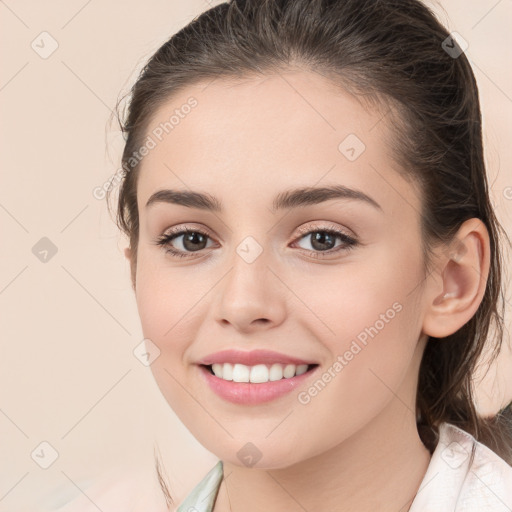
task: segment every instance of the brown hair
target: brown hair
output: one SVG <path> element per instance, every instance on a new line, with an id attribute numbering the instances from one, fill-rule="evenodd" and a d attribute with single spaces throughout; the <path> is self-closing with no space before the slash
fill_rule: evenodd
<path id="1" fill-rule="evenodd" d="M 443 339 L 429 338 L 422 360 L 417 393 L 418 429 L 425 445 L 432 451 L 437 443 L 439 423 L 447 422 L 464 429 L 512 464 L 510 413 L 500 413 L 492 418 L 481 418 L 477 413 L 473 397 L 472 376 L 485 344 L 492 344 L 492 361 L 500 352 L 503 336 L 504 295 L 502 285 L 500 234 L 509 239 L 496 218 L 490 199 L 482 148 L 481 117 L 477 84 L 468 60 L 457 43 L 429 9 L 418 0 L 234 0 L 213 7 L 200 15 L 165 42 L 148 61 L 130 92 L 131 97 L 125 122 L 119 121 L 126 140 L 122 161 L 126 174 L 120 186 L 117 214 L 117 224 L 129 238 L 132 255 L 136 258 L 139 223 L 136 192 L 139 164 L 130 166 L 130 158 L 142 144 L 155 111 L 175 93 L 197 82 L 219 78 L 240 78 L 275 73 L 298 66 L 321 74 L 350 91 L 391 106 L 394 156 L 405 174 L 420 186 L 423 200 L 421 212 L 426 274 L 431 263 L 431 249 L 440 244 L 449 244 L 463 222 L 471 218 L 480 218 L 489 231 L 491 254 L 490 270 L 484 297 L 475 315 L 455 333 Z"/>

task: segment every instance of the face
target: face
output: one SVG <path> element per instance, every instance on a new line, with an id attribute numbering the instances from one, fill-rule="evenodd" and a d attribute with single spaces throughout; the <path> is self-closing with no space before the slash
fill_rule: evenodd
<path id="1" fill-rule="evenodd" d="M 147 133 L 155 143 L 141 163 L 137 187 L 140 228 L 136 273 L 136 299 L 145 338 L 156 357 L 150 366 L 157 384 L 171 407 L 198 441 L 221 459 L 241 465 L 240 450 L 253 450 L 261 457 L 255 466 L 269 468 L 285 467 L 330 450 L 386 415 L 396 394 L 414 401 L 422 334 L 423 268 L 420 231 L 420 198 L 412 185 L 400 177 L 386 141 L 390 130 L 382 110 L 365 108 L 354 96 L 332 86 L 320 76 L 303 71 L 236 82 L 221 80 L 189 87 L 157 110 Z M 214 353 L 231 349 L 242 351 L 267 350 L 307 363 L 308 371 L 299 376 L 264 383 L 230 382 L 215 376 L 199 364 Z M 219 209 L 205 208 L 206 201 L 182 203 L 176 194 L 153 194 L 165 190 L 205 194 Z M 335 189 L 330 193 L 293 194 L 297 189 Z M 161 130 L 175 113 L 173 129 Z M 279 356 L 264 360 L 269 371 Z M 238 367 L 237 374 L 244 380 L 244 367 Z M 389 415 L 389 428 L 395 428 Z"/>

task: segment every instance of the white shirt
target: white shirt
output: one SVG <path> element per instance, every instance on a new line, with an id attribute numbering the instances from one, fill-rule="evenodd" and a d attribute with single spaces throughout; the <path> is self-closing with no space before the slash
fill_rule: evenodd
<path id="1" fill-rule="evenodd" d="M 452 425 L 444 423 L 440 427 L 440 437 L 430 463 L 409 512 L 442 512 L 446 511 L 463 512 L 512 512 L 512 467 L 486 446 L 478 442 L 468 433 Z M 470 455 L 474 449 L 474 459 L 470 464 Z"/>

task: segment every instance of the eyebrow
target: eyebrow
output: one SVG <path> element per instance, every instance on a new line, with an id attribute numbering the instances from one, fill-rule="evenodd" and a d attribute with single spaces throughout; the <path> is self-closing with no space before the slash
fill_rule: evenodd
<path id="1" fill-rule="evenodd" d="M 273 214 L 278 210 L 302 207 L 318 204 L 333 199 L 348 199 L 361 201 L 381 211 L 382 207 L 372 198 L 361 191 L 349 188 L 342 185 L 335 185 L 327 187 L 308 187 L 286 190 L 278 194 L 273 201 L 271 210 Z M 166 189 L 162 189 L 152 194 L 146 204 L 146 208 L 156 203 L 164 203 L 175 204 L 187 207 L 222 213 L 222 203 L 215 197 L 207 193 L 188 191 Z"/>

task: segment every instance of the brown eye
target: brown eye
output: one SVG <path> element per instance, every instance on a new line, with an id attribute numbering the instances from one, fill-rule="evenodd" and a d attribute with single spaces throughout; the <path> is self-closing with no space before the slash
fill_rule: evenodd
<path id="1" fill-rule="evenodd" d="M 157 239 L 156 244 L 164 247 L 167 252 L 176 256 L 187 257 L 189 252 L 190 253 L 198 252 L 206 248 L 209 235 L 197 229 L 187 229 L 175 230 L 163 235 Z"/>
<path id="2" fill-rule="evenodd" d="M 204 249 L 206 246 L 207 237 L 201 233 L 197 232 L 186 232 L 188 233 L 178 236 L 183 236 L 182 244 L 184 248 L 188 251 L 194 251 Z M 173 240 L 178 237 L 174 236 Z"/>
<path id="3" fill-rule="evenodd" d="M 329 229 L 316 229 L 306 232 L 300 239 L 300 241 L 309 239 L 309 244 L 311 248 L 301 246 L 303 248 L 315 252 L 323 252 L 330 253 L 345 249 L 349 249 L 356 245 L 357 241 L 340 231 Z M 336 240 L 340 240 L 340 243 L 336 245 Z"/>
<path id="4" fill-rule="evenodd" d="M 301 241 L 309 239 L 309 244 L 311 248 L 299 246 L 307 251 L 309 255 L 315 258 L 322 258 L 343 251 L 347 251 L 354 247 L 358 244 L 357 240 L 338 230 L 330 228 L 318 228 L 308 230 L 301 229 L 302 235 L 298 240 Z M 177 228 L 159 237 L 155 242 L 157 245 L 162 246 L 167 253 L 174 257 L 191 257 L 196 253 L 200 253 L 205 249 L 209 247 L 208 242 L 211 238 L 208 234 L 199 229 L 195 229 L 187 228 L 183 229 Z"/>

